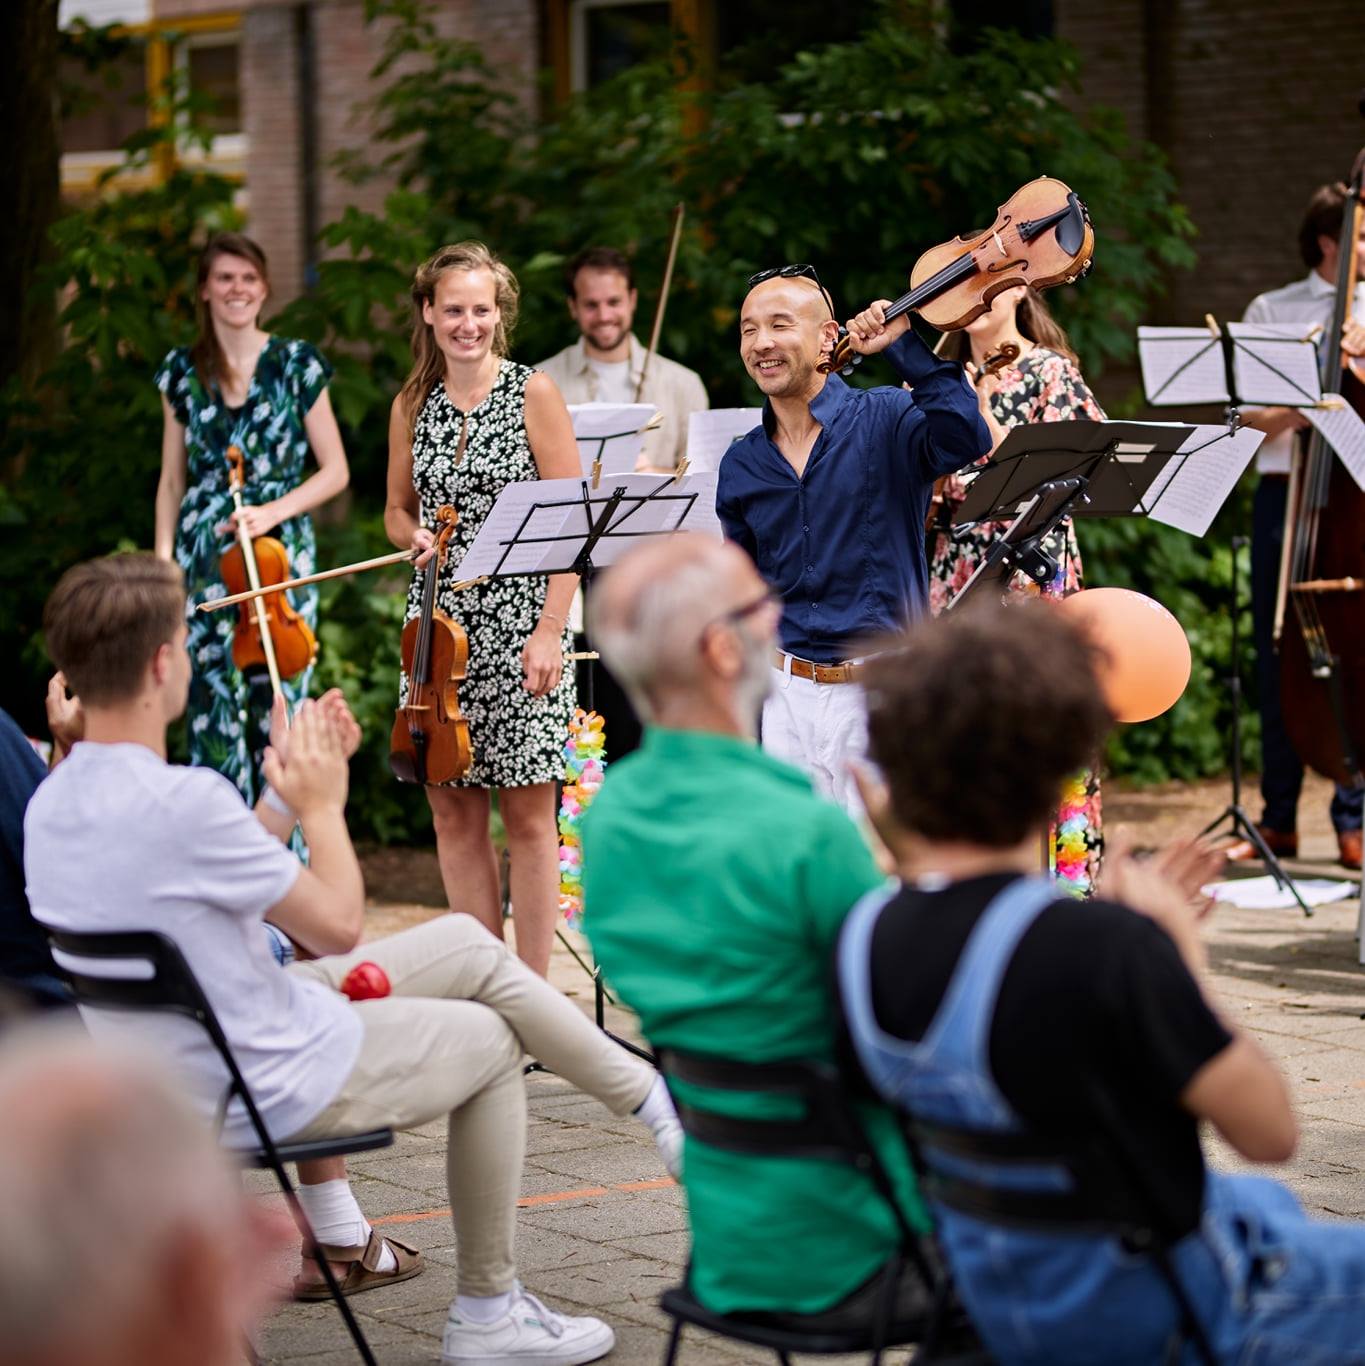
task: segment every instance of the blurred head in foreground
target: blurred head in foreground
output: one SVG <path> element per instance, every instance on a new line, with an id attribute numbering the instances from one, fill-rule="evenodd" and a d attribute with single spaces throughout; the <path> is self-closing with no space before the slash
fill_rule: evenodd
<path id="1" fill-rule="evenodd" d="M 950 615 L 921 623 L 868 663 L 864 675 L 869 715 L 869 751 L 886 784 L 884 812 L 897 855 L 957 844 L 1011 850 L 1039 839 L 1067 779 L 1093 761 L 1112 723 L 1096 674 L 1098 653 L 1094 645 L 1047 602 L 1027 601 Z"/>
<path id="2" fill-rule="evenodd" d="M 242 1360 L 244 1335 L 253 1329 L 273 1296 L 265 1281 L 272 1254 L 292 1232 L 283 1216 L 251 1205 L 215 1140 L 185 1102 L 142 1057 L 99 1047 L 72 1027 L 18 1026 L 0 1039 L 0 1298 L 0 1357 L 11 1366 L 222 1366 Z"/>

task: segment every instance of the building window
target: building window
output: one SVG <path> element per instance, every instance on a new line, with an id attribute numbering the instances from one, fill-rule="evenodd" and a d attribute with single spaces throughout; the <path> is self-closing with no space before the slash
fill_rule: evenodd
<path id="1" fill-rule="evenodd" d="M 196 119 L 215 136 L 239 134 L 242 128 L 239 68 L 240 44 L 236 33 L 205 33 L 188 35 L 180 46 L 180 60 L 192 97 L 203 97 L 203 106 L 196 109 Z"/>
<path id="2" fill-rule="evenodd" d="M 605 81 L 634 65 L 667 52 L 672 6 L 664 0 L 570 0 L 569 13 L 572 89 L 588 89 Z"/>

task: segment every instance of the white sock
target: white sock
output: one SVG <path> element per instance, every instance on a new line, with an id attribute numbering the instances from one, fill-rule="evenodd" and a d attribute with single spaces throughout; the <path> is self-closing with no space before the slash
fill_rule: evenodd
<path id="1" fill-rule="evenodd" d="M 311 1185 L 301 1183 L 297 1188 L 301 1206 L 318 1242 L 345 1247 L 365 1247 L 372 1229 L 356 1202 L 347 1179 L 341 1178 Z M 381 1273 L 391 1271 L 397 1268 L 397 1259 L 391 1248 L 384 1246 L 378 1268 Z"/>
<path id="2" fill-rule="evenodd" d="M 508 1313 L 512 1302 L 512 1293 L 510 1291 L 490 1296 L 472 1296 L 461 1293 L 457 1295 L 452 1308 L 459 1317 L 473 1323 L 481 1325 L 491 1324 Z"/>
<path id="3" fill-rule="evenodd" d="M 645 1099 L 632 1113 L 652 1129 L 661 1121 L 676 1118 L 676 1112 L 669 1092 L 662 1076 L 656 1076 L 650 1090 Z"/>

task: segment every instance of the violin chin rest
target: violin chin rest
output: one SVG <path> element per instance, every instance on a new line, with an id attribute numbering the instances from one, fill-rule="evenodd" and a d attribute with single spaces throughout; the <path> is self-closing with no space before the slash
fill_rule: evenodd
<path id="1" fill-rule="evenodd" d="M 1083 205 L 1073 191 L 1068 197 L 1068 211 L 1058 224 L 1055 231 L 1058 244 L 1068 255 L 1074 256 L 1079 253 L 1085 240 L 1086 212 Z"/>

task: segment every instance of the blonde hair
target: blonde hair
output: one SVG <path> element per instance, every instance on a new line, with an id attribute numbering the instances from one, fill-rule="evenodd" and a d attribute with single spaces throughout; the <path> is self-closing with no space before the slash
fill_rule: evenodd
<path id="1" fill-rule="evenodd" d="M 400 391 L 400 404 L 409 434 L 413 431 L 418 412 L 435 385 L 444 375 L 445 360 L 436 343 L 432 328 L 423 317 L 424 305 L 433 304 L 437 287 L 444 275 L 454 270 L 473 271 L 483 269 L 491 272 L 495 283 L 495 302 L 500 314 L 491 348 L 498 357 L 508 356 L 510 335 L 516 324 L 519 302 L 519 286 L 511 270 L 481 241 L 467 240 L 442 247 L 416 270 L 411 288 L 413 310 L 411 341 L 414 364 Z"/>
<path id="2" fill-rule="evenodd" d="M 1024 296 L 1020 298 L 1016 313 L 1016 324 L 1021 335 L 1030 342 L 1063 355 L 1079 366 L 1079 360 L 1066 333 L 1053 317 L 1038 291 L 1029 286 Z M 961 329 L 943 333 L 934 349 L 936 354 L 946 359 L 964 361 L 971 359 L 970 346 L 966 331 Z"/>

